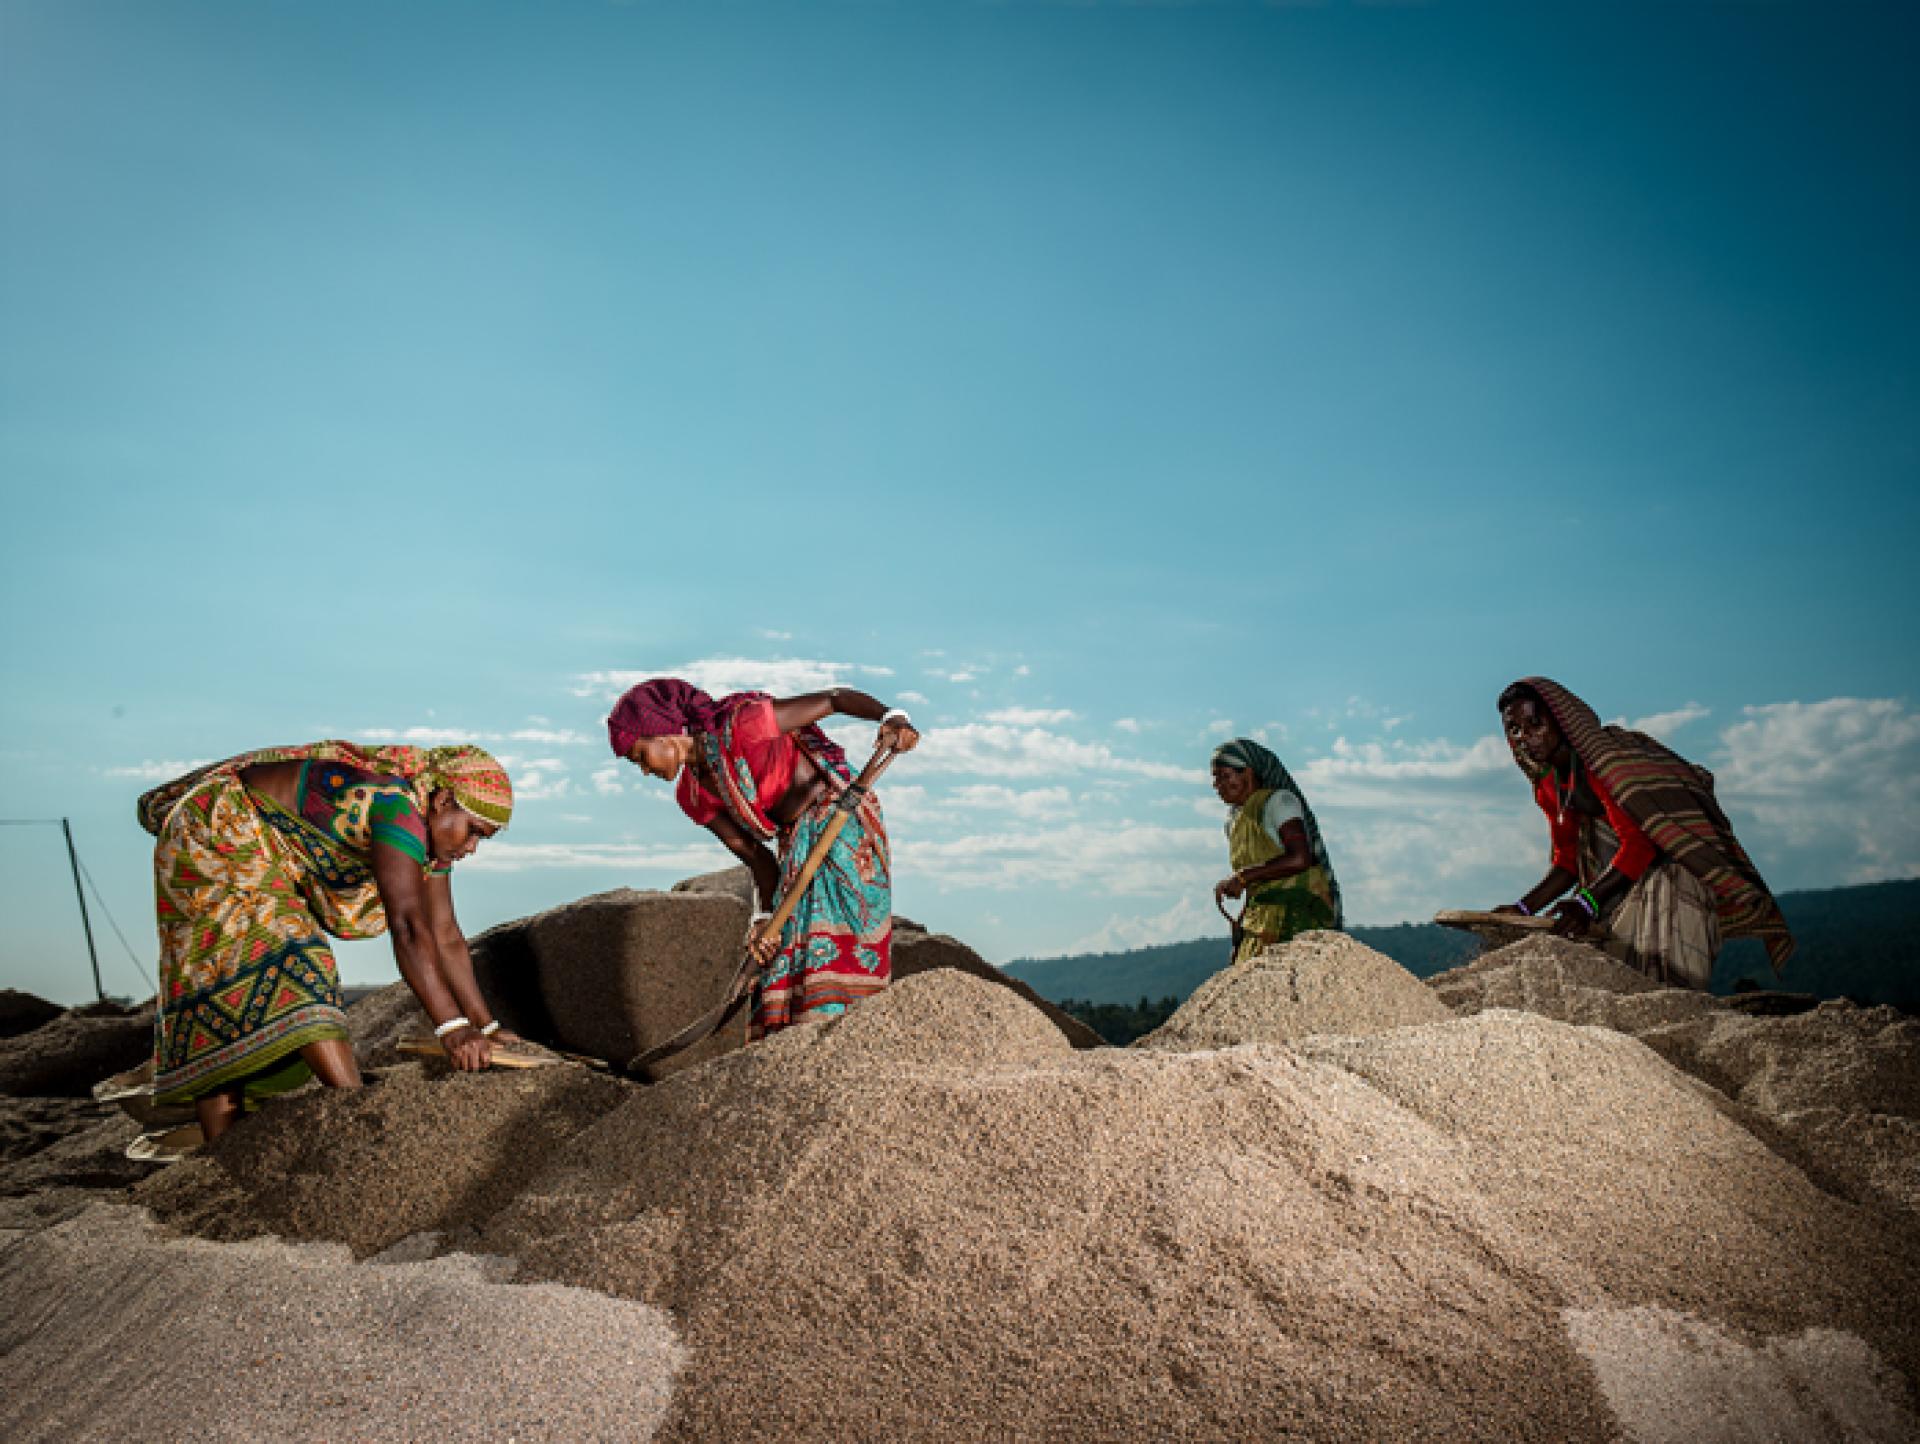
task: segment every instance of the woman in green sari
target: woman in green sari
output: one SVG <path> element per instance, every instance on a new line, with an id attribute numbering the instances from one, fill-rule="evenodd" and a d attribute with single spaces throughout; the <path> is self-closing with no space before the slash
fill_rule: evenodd
<path id="1" fill-rule="evenodd" d="M 1339 888 L 1316 819 L 1304 796 L 1276 755 L 1258 742 L 1243 738 L 1222 744 L 1212 756 L 1213 789 L 1230 810 L 1226 827 L 1233 873 L 1215 885 L 1216 899 L 1247 898 L 1235 931 L 1235 963 L 1302 932 L 1317 929 L 1341 930 L 1344 922 Z"/>

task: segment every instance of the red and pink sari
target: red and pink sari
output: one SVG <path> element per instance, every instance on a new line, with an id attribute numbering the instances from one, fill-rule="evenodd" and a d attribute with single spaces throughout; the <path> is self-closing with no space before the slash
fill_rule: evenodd
<path id="1" fill-rule="evenodd" d="M 781 935 L 780 951 L 762 972 L 753 997 L 749 1036 L 756 1039 L 796 1023 L 843 1013 L 852 1004 L 887 987 L 891 974 L 891 908 L 889 843 L 878 799 L 868 794 L 849 818 Z M 784 734 L 775 721 L 771 699 L 760 692 L 728 696 L 716 705 L 713 729 L 696 733 L 708 773 L 719 782 L 720 796 L 707 791 L 690 767 L 682 775 L 675 795 L 686 815 L 703 826 L 724 811 L 754 837 L 775 843 L 782 868 L 780 896 L 784 898 L 852 778 L 844 752 L 815 725 Z M 827 782 L 824 795 L 784 829 L 768 816 L 791 783 L 799 752 L 804 751 Z"/>

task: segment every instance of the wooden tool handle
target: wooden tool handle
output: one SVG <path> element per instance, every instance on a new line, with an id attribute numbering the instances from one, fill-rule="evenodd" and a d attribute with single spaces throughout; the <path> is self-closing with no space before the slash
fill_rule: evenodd
<path id="1" fill-rule="evenodd" d="M 888 747 L 878 747 L 856 780 L 843 791 L 836 803 L 835 814 L 810 851 L 792 885 L 785 892 L 779 904 L 756 936 L 781 930 L 792 916 L 849 817 L 898 753 Z"/>

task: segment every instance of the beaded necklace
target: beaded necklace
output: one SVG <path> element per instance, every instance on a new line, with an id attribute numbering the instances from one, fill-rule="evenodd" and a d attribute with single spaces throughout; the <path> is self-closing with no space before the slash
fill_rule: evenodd
<path id="1" fill-rule="evenodd" d="M 1556 815 L 1556 822 L 1561 825 L 1565 824 L 1568 809 L 1577 790 L 1577 777 L 1578 755 L 1570 761 L 1567 781 L 1564 791 L 1560 784 L 1557 766 L 1551 772 L 1557 808 Z"/>

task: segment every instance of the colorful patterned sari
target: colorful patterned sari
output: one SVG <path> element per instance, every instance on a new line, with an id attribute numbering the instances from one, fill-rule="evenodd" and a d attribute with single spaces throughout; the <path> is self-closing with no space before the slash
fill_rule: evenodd
<path id="1" fill-rule="evenodd" d="M 348 1038 L 334 958 L 324 934 L 361 939 L 382 934 L 388 925 L 370 862 L 371 840 L 396 812 L 424 803 L 424 790 L 440 778 L 419 748 L 363 749 L 346 742 L 252 752 L 192 773 L 142 796 L 138 809 L 143 826 L 155 835 L 156 911 L 161 953 L 155 1048 L 155 1099 L 162 1104 L 182 1103 L 240 1084 L 248 1103 L 305 1083 L 312 1074 L 298 1051 L 312 1042 Z M 246 786 L 239 774 L 250 765 L 291 760 L 344 764 L 354 785 L 339 799 L 343 832 L 369 840 L 360 848 Z"/>
<path id="2" fill-rule="evenodd" d="M 849 818 L 782 933 L 780 950 L 756 982 L 749 1027 L 753 1040 L 796 1023 L 843 1013 L 850 1005 L 887 987 L 891 974 L 890 848 L 878 800 L 869 794 Z M 780 896 L 784 898 L 836 809 L 838 796 L 853 779 L 842 751 L 813 726 L 789 735 L 791 744 L 802 749 L 827 781 L 826 794 L 784 830 L 772 821 L 760 802 L 761 783 L 736 728 L 749 704 L 768 700 L 758 693 L 726 698 L 717 731 L 698 734 L 709 775 L 718 780 L 724 809 L 752 836 L 777 843 L 782 869 Z"/>

